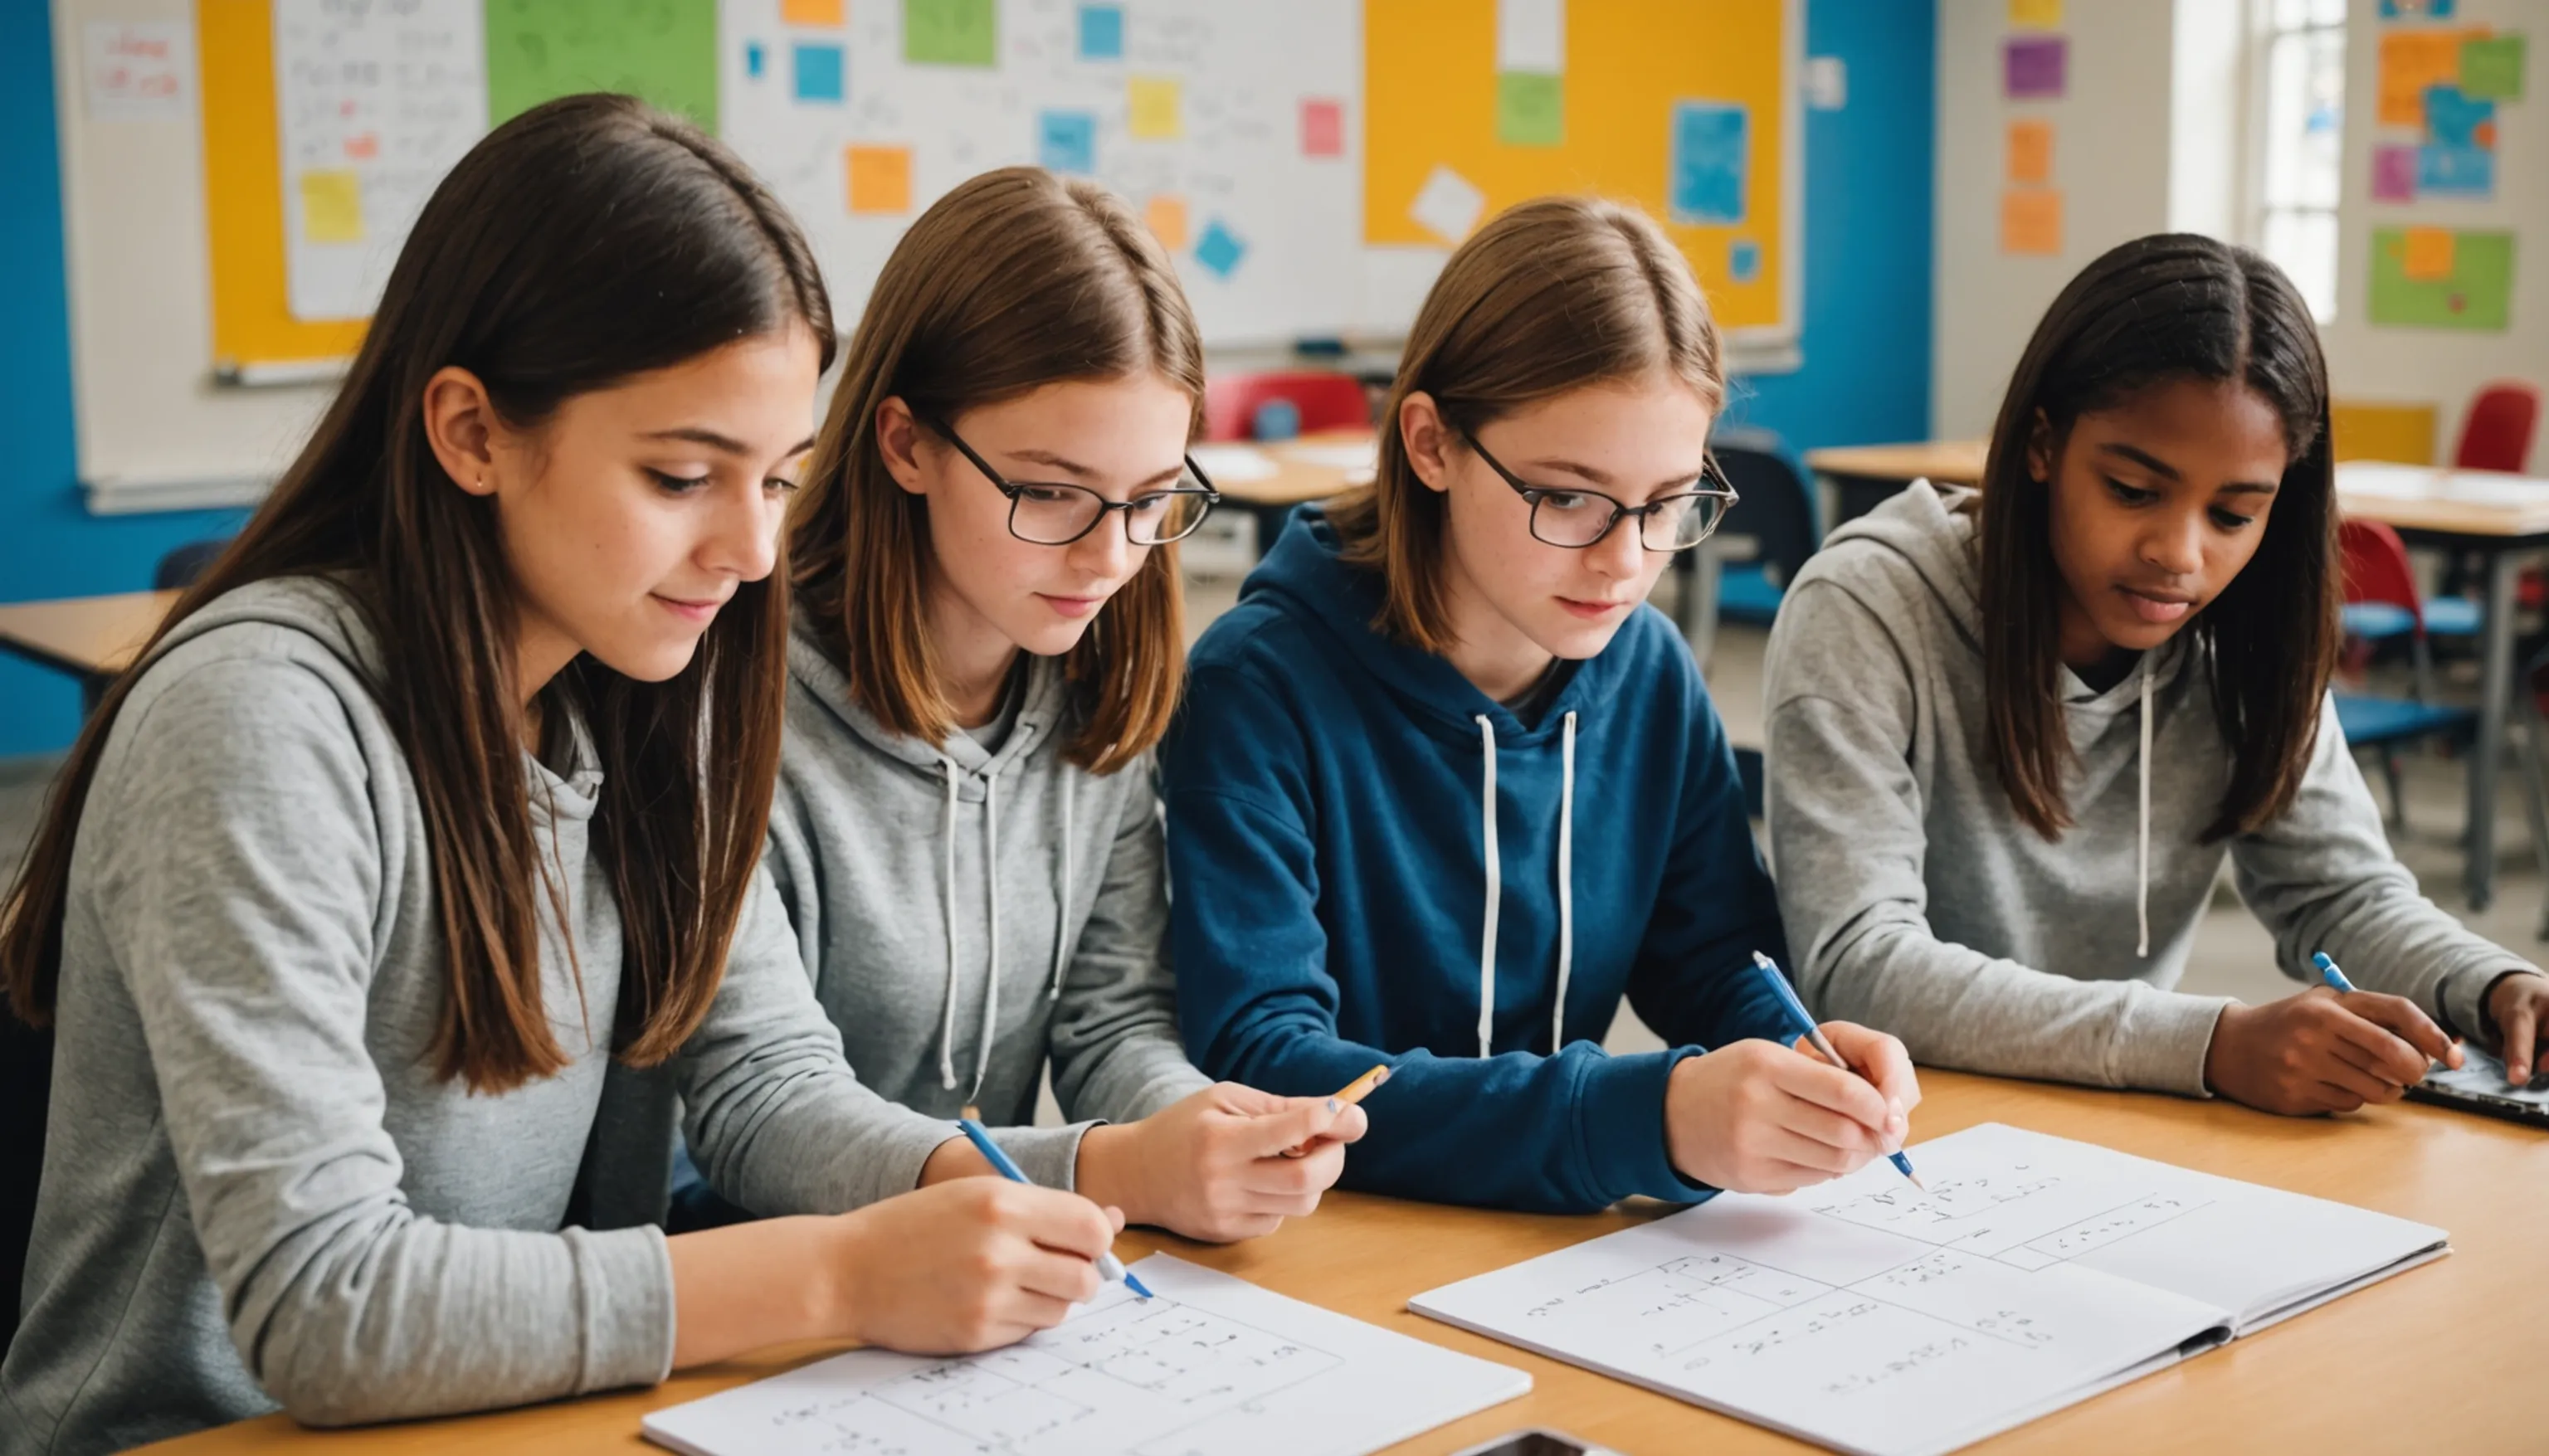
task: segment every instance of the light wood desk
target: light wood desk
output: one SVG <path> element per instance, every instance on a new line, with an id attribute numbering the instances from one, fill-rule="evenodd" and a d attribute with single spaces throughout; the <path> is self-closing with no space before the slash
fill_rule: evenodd
<path id="1" fill-rule="evenodd" d="M 1828 529 L 1866 512 L 1917 478 L 1941 484 L 1978 485 L 1982 477 L 1987 440 L 1952 440 L 1823 448 L 1806 452 L 1806 466 L 1830 486 L 1834 496 L 1824 523 Z"/>
<path id="2" fill-rule="evenodd" d="M 1216 442 L 1213 449 L 1250 448 L 1265 456 L 1275 467 L 1274 476 L 1255 479 L 1214 480 L 1215 487 L 1228 501 L 1252 507 L 1283 507 L 1328 499 L 1371 482 L 1370 468 L 1351 469 L 1342 463 L 1341 451 L 1369 452 L 1375 442 L 1374 432 L 1367 428 L 1316 432 L 1283 442 Z"/>
<path id="3" fill-rule="evenodd" d="M 129 664 L 177 599 L 178 592 L 138 592 L 0 605 L 0 648 L 79 679 L 88 702 Z"/>
<path id="4" fill-rule="evenodd" d="M 2250 1337 L 1968 1449 L 1991 1456 L 2027 1452 L 2124 1456 L 2234 1449 L 2319 1453 L 2425 1450 L 2538 1451 L 2549 1438 L 2539 1296 L 2549 1288 L 2549 1137 L 2512 1125 L 2410 1104 L 2334 1120 L 2283 1120 L 2221 1103 L 2078 1090 L 1926 1070 L 1915 1138 L 1935 1137 L 1983 1121 L 2007 1122 L 2203 1170 L 2344 1201 L 2447 1228 L 2457 1252 Z M 1496 1214 L 1338 1194 L 1319 1213 L 1265 1239 L 1218 1249 L 1134 1230 L 1118 1243 L 1123 1252 L 1168 1250 L 1304 1301 L 1533 1373 L 1533 1393 L 1392 1448 L 1403 1453 L 1447 1453 L 1521 1425 L 1546 1424 L 1634 1455 L 1808 1451 L 1795 1440 L 1417 1317 L 1402 1308 L 1411 1295 L 1658 1216 L 1652 1204 L 1578 1219 Z M 307 1432 L 277 1415 L 152 1447 L 166 1456 L 217 1456 L 273 1450 L 369 1456 L 406 1452 L 517 1453 L 641 1448 L 640 1414 L 784 1370 L 834 1347 L 785 1349 L 680 1376 L 652 1390 L 466 1418 L 352 1431 Z"/>

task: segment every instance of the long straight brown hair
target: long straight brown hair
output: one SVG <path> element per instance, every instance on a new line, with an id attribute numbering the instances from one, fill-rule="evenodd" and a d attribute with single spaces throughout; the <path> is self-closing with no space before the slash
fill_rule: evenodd
<path id="1" fill-rule="evenodd" d="M 1048 384 L 1157 374 L 1188 392 L 1199 424 L 1205 378 L 1197 328 L 1166 253 L 1121 199 L 1093 184 L 1021 165 L 979 174 L 938 199 L 904 233 L 882 270 L 853 338 L 792 518 L 790 554 L 798 596 L 825 652 L 843 669 L 856 704 L 895 733 L 941 745 L 956 722 L 926 633 L 925 602 L 932 558 L 926 500 L 902 491 L 887 471 L 878 441 L 879 407 L 898 396 L 919 420 L 953 423 L 965 410 L 1018 397 Z M 1064 659 L 1075 722 L 1063 752 L 1070 762 L 1101 774 L 1129 765 L 1158 741 L 1175 709 L 1183 670 L 1182 604 L 1175 544 L 1157 546 Z"/>
<path id="2" fill-rule="evenodd" d="M 2060 692 L 2060 575 L 2050 547 L 2049 485 L 2033 479 L 2029 448 L 2042 433 L 2055 460 L 2080 415 L 2116 407 L 2141 391 L 2177 380 L 2235 384 L 2252 391 L 2277 412 L 2290 454 L 2256 554 L 2185 630 L 2205 654 L 2218 715 L 2234 761 L 2219 812 L 2202 836 L 2209 843 L 2261 826 L 2290 806 L 2312 755 L 2324 693 L 2337 659 L 2341 597 L 2326 364 L 2308 307 L 2283 273 L 2256 253 L 2196 234 L 2153 234 L 2118 246 L 2089 265 L 2056 297 L 2022 356 L 1994 427 L 1981 495 L 1978 552 L 1989 737 L 1996 773 L 2018 818 L 2049 840 L 2071 824 L 2062 784 L 2073 759 Z"/>
<path id="3" fill-rule="evenodd" d="M 0 922 L 0 965 L 16 1015 L 42 1026 L 54 1006 L 76 833 L 104 743 L 158 641 L 215 598 L 261 580 L 319 575 L 344 591 L 381 646 L 382 674 L 370 685 L 404 752 L 424 811 L 448 988 L 434 1049 L 438 1072 L 484 1092 L 511 1089 L 565 1065 L 541 1002 L 539 906 L 557 900 L 535 846 L 522 754 L 526 717 L 512 685 L 518 608 L 492 503 L 457 489 L 430 453 L 421 414 L 425 383 L 445 365 L 473 371 L 508 423 L 533 429 L 568 400 L 744 339 L 806 325 L 829 359 L 833 327 L 816 267 L 796 226 L 735 156 L 693 127 L 623 96 L 588 95 L 554 101 L 516 118 L 480 141 L 436 188 L 400 253 L 359 355 L 313 436 L 244 530 L 182 598 L 77 738 Z M 667 1057 L 707 1014 L 765 832 L 782 723 L 787 601 L 783 571 L 742 587 L 715 618 L 687 669 L 664 682 L 638 682 L 581 657 L 540 692 L 540 721 L 586 725 L 605 776 L 594 841 L 614 887 L 625 948 L 614 1040 L 619 1055 L 641 1065 Z"/>
<path id="4" fill-rule="evenodd" d="M 1554 197 L 1518 204 L 1488 223 L 1453 252 L 1418 313 L 1381 417 L 1374 484 L 1330 504 L 1326 513 L 1350 563 L 1380 572 L 1385 595 L 1376 629 L 1399 641 L 1439 654 L 1455 645 L 1443 582 L 1444 498 L 1417 478 L 1398 426 L 1401 405 L 1413 393 L 1429 394 L 1446 422 L 1464 436 L 1517 410 L 1575 389 L 1663 371 L 1697 391 L 1714 412 L 1725 395 L 1718 331 L 1686 261 L 1652 219 L 1632 208 L 1600 199 Z"/>

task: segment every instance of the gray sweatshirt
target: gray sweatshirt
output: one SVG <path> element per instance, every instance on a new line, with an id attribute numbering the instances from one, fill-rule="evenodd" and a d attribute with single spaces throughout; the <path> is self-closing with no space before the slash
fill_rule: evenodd
<path id="1" fill-rule="evenodd" d="M 96 1453 L 275 1410 L 326 1425 L 492 1408 L 660 1380 L 670 1363 L 676 1310 L 660 1211 L 676 1091 L 708 1177 L 728 1198 L 773 1212 L 837 1211 L 911 1185 L 878 1177 L 882 1133 L 903 1116 L 859 1085 L 797 966 L 784 916 L 764 878 L 756 884 L 711 1013 L 670 1065 L 642 1073 L 608 1064 L 621 952 L 609 877 L 586 849 L 601 776 L 587 763 L 559 775 L 528 760 L 539 848 L 559 871 L 581 981 L 544 911 L 541 995 L 568 1066 L 513 1092 L 479 1096 L 434 1075 L 429 1052 L 446 987 L 421 807 L 405 759 L 367 684 L 379 671 L 374 639 L 338 592 L 310 579 L 253 585 L 215 601 L 172 634 L 117 716 L 82 814 L 65 918 L 48 1136 L 19 1331 L 0 1370 L 0 1453 Z M 583 1165 L 591 1228 L 565 1228 Z"/>
<path id="2" fill-rule="evenodd" d="M 1818 1013 L 1893 1032 L 1923 1063 L 2074 1082 L 2204 1094 L 2204 1064 L 2222 1000 L 2174 992 L 2225 853 L 2241 897 L 2274 936 L 2280 968 L 2304 980 L 2312 952 L 2326 951 L 2360 986 L 2406 996 L 2464 1036 L 2483 1026 L 2478 1002 L 2493 977 L 2526 962 L 2470 932 L 2427 900 L 2396 858 L 2329 705 L 2323 708 L 2313 756 L 2293 806 L 2256 832 L 2207 846 L 2198 837 L 2219 811 L 2231 765 L 2197 646 L 2183 633 L 2103 693 L 2064 671 L 2065 718 L 2078 766 L 2064 786 L 2075 826 L 2050 843 L 2016 818 L 1990 765 L 1970 492 L 1939 493 L 1922 482 L 1835 534 L 1791 586 L 1771 637 L 1766 670 L 1768 815 L 1780 898 L 1805 996 Z"/>
<path id="3" fill-rule="evenodd" d="M 939 748 L 890 731 L 852 703 L 843 674 L 802 631 L 791 644 L 788 725 L 766 858 L 817 997 L 843 1035 L 849 1061 L 868 1086 L 926 1117 L 888 1162 L 915 1179 L 944 1122 L 974 1103 L 1024 1173 L 1045 1186 L 1073 1188 L 1080 1139 L 1094 1122 L 1137 1120 L 1210 1084 L 1186 1059 L 1177 1034 L 1174 976 L 1167 962 L 1163 837 L 1149 761 L 1100 777 L 1064 760 L 1066 687 L 1059 660 L 1032 659 L 1013 724 L 994 752 L 959 732 Z M 1071 1127 L 1038 1130 L 1031 1125 L 1048 1057 L 1056 1097 Z"/>

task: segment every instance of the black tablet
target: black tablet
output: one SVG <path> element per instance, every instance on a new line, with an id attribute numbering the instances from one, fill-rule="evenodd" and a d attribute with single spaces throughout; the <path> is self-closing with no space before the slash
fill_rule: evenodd
<path id="1" fill-rule="evenodd" d="M 2528 1124 L 2549 1129 L 2549 1077 L 2537 1076 L 2520 1088 L 2508 1083 L 2502 1061 L 2476 1046 L 2463 1044 L 2464 1065 L 2457 1070 L 2436 1066 L 2420 1083 L 2407 1090 L 2407 1098 Z"/>

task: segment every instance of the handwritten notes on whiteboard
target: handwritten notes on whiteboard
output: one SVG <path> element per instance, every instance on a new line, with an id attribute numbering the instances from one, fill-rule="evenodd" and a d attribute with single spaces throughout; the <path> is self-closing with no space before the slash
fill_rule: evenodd
<path id="1" fill-rule="evenodd" d="M 289 305 L 294 318 L 303 321 L 359 318 L 369 316 L 410 228 L 436 184 L 487 128 L 481 0 L 407 0 L 399 6 L 348 7 L 322 0 L 273 0 L 273 50 L 286 224 L 285 236 Z"/>

